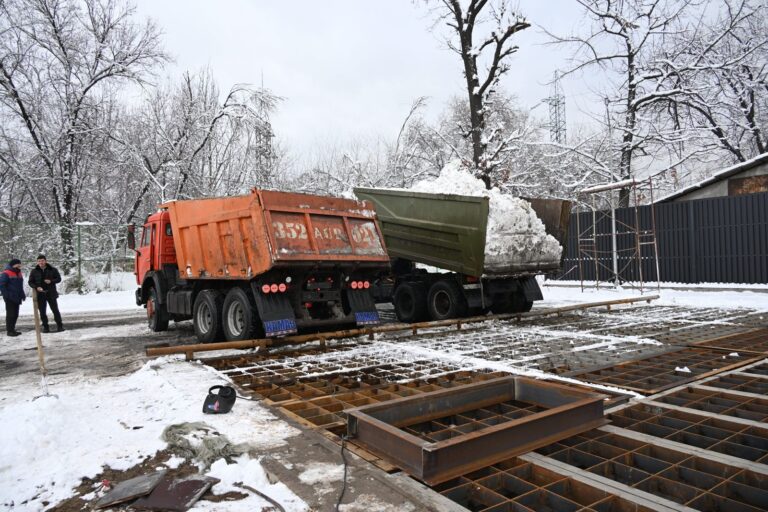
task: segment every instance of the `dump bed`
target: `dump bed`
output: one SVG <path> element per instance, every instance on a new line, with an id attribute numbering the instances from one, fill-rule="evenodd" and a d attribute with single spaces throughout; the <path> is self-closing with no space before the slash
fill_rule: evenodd
<path id="1" fill-rule="evenodd" d="M 559 269 L 560 264 L 529 262 L 521 265 L 513 256 L 506 268 L 495 268 L 491 271 L 485 267 L 486 230 L 488 221 L 489 200 L 485 197 L 414 192 L 405 190 L 355 188 L 356 197 L 373 203 L 390 256 L 402 258 L 443 269 L 475 276 L 488 275 L 518 275 L 553 271 Z M 528 200 L 545 226 L 547 232 L 564 245 L 571 205 L 570 201 L 535 199 Z"/>
<path id="2" fill-rule="evenodd" d="M 162 205 L 169 210 L 179 272 L 185 278 L 247 279 L 258 275 L 276 266 L 342 264 L 386 267 L 389 261 L 375 217 L 373 207 L 368 203 L 346 199 L 254 189 L 250 195 L 217 198 L 174 201 Z"/>

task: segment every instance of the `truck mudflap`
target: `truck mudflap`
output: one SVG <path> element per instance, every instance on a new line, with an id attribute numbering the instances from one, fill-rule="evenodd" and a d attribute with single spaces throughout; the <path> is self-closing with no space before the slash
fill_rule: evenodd
<path id="1" fill-rule="evenodd" d="M 268 295 L 260 293 L 257 287 L 252 284 L 257 309 L 265 332 L 266 337 L 280 336 L 297 333 L 298 331 L 294 312 L 286 294 L 279 294 L 273 293 Z"/>
<path id="2" fill-rule="evenodd" d="M 351 311 L 354 315 L 357 326 L 364 325 L 376 325 L 380 323 L 380 319 L 372 295 L 368 289 L 347 289 L 346 294 L 347 300 Z"/>
<path id="3" fill-rule="evenodd" d="M 522 286 L 523 292 L 527 300 L 531 302 L 541 300 L 543 300 L 543 296 L 541 290 L 535 277 L 531 276 L 532 277 L 522 278 L 521 277 L 520 282 Z"/>

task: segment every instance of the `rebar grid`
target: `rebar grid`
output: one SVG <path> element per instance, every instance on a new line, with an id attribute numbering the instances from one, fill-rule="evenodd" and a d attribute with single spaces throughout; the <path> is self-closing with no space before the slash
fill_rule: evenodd
<path id="1" fill-rule="evenodd" d="M 589 382 L 613 385 L 643 393 L 652 394 L 696 379 L 705 377 L 720 370 L 724 371 L 756 360 L 756 357 L 712 349 L 700 348 L 676 348 L 668 352 L 643 359 L 623 363 L 598 370 L 572 373 L 571 376 Z"/>
<path id="2" fill-rule="evenodd" d="M 595 430 L 550 445 L 536 452 L 584 471 L 598 475 L 639 490 L 700 510 L 745 510 L 750 511 L 765 510 L 768 506 L 768 475 L 644 441 L 627 436 Z"/>
<path id="3" fill-rule="evenodd" d="M 604 511 L 614 510 L 644 512 L 650 512 L 651 509 L 625 499 L 595 485 L 590 485 L 581 481 L 518 458 L 513 458 L 432 487 L 444 496 L 472 511 L 537 511 L 546 510 L 569 511 Z"/>
<path id="4" fill-rule="evenodd" d="M 706 415 L 682 411 L 644 404 L 639 404 L 610 414 L 609 418 L 614 426 L 695 447 L 702 448 L 750 461 L 768 464 L 768 425 L 764 428 L 752 426 Z M 707 412 L 715 412 L 708 409 L 702 409 Z"/>

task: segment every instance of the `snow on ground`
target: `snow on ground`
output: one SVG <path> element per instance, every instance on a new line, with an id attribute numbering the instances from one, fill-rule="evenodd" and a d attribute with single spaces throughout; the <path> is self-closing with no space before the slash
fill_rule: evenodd
<path id="1" fill-rule="evenodd" d="M 28 389 L 27 399 L 0 407 L 0 448 L 0 509 L 27 510 L 43 510 L 42 502 L 56 503 L 72 495 L 82 478 L 97 476 L 105 465 L 118 470 L 130 468 L 167 446 L 160 436 L 168 425 L 189 422 L 204 422 L 234 443 L 247 443 L 255 449 L 265 449 L 282 445 L 299 431 L 279 420 L 257 402 L 238 400 L 229 415 L 208 415 L 202 413 L 202 403 L 210 385 L 227 384 L 218 373 L 206 366 L 173 358 L 161 358 L 149 362 L 137 372 L 123 377 L 88 381 L 51 387 L 50 391 L 56 395 L 32 400 L 31 396 L 39 393 L 38 389 Z M 242 456 L 234 466 L 221 461 L 211 466 L 210 473 L 223 480 L 213 491 L 218 494 L 227 491 L 237 480 L 264 491 L 266 480 L 257 460 Z M 305 510 L 304 503 L 279 484 L 268 488 L 267 494 L 276 497 L 290 510 Z M 228 510 L 257 510 L 267 503 L 254 496 Z M 214 510 L 209 502 L 194 510 Z"/>
<path id="2" fill-rule="evenodd" d="M 134 291 L 116 291 L 96 293 L 91 293 L 82 295 L 74 293 L 60 295 L 58 301 L 59 308 L 65 321 L 67 313 L 75 313 L 130 310 L 137 312 L 143 312 L 142 308 L 136 306 Z M 33 301 L 27 289 L 28 297 L 21 305 L 20 312 L 20 316 L 33 315 Z M 0 318 L 5 318 L 5 309 L 0 307 Z M 49 319 L 53 319 L 49 309 L 48 314 Z"/>
<path id="3" fill-rule="evenodd" d="M 286 485 L 279 482 L 272 484 L 258 460 L 245 455 L 235 459 L 234 464 L 228 464 L 223 458 L 213 463 L 207 475 L 221 479 L 213 488 L 214 494 L 222 494 L 232 491 L 243 493 L 249 491 L 238 484 L 242 484 L 262 492 L 279 503 L 288 511 L 304 511 L 309 509 L 303 501 L 290 491 Z M 229 512 L 252 512 L 262 510 L 266 507 L 273 508 L 266 501 L 251 493 L 247 499 L 227 502 L 225 508 Z M 192 510 L 197 511 L 222 511 L 222 504 L 200 500 Z"/>
<path id="4" fill-rule="evenodd" d="M 642 295 L 660 295 L 659 299 L 652 301 L 656 305 L 681 306 L 704 308 L 740 309 L 745 308 L 768 312 L 768 294 L 760 291 L 721 291 L 683 290 L 663 288 L 659 291 L 654 287 L 648 287 Z M 537 306 L 555 306 L 572 304 L 582 302 L 593 302 L 614 300 L 642 296 L 638 290 L 631 288 L 618 289 L 602 288 L 596 289 L 592 287 L 583 289 L 569 285 L 565 286 L 558 286 L 558 281 L 546 281 L 542 289 L 544 301 L 536 303 Z"/>
<path id="5" fill-rule="evenodd" d="M 562 249 L 556 238 L 546 234 L 544 225 L 527 201 L 502 193 L 497 187 L 487 191 L 484 183 L 475 177 L 457 160 L 453 160 L 443 168 L 439 177 L 418 182 L 410 190 L 420 192 L 448 191 L 453 194 L 489 197 L 489 217 L 486 231 L 485 268 L 487 272 L 505 272 L 532 262 L 555 265 L 559 262 Z"/>

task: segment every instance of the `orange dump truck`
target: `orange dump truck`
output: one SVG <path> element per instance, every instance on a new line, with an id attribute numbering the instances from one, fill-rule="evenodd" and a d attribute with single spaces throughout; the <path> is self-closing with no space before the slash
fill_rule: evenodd
<path id="1" fill-rule="evenodd" d="M 301 329 L 316 329 L 347 325 L 371 325 L 379 322 L 370 286 L 380 272 L 389 270 L 389 261 L 373 208 L 369 203 L 345 199 L 254 189 L 249 195 L 217 198 L 174 201 L 161 205 L 161 210 L 147 218 L 138 245 L 129 232 L 129 246 L 136 249 L 135 272 L 137 280 L 136 303 L 146 306 L 149 326 L 155 331 L 165 330 L 170 320 L 192 319 L 198 341 L 238 340 L 291 334 Z"/>

